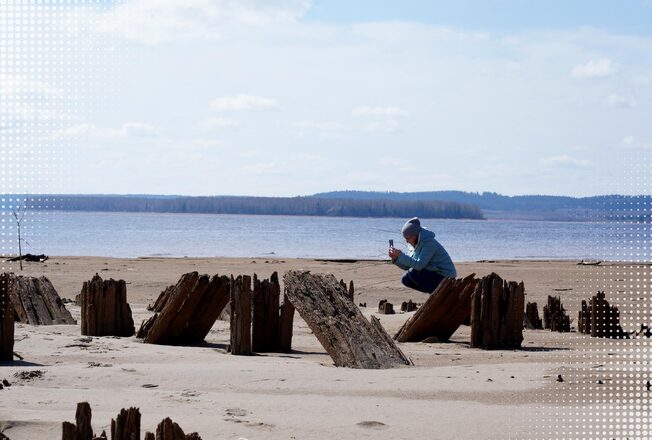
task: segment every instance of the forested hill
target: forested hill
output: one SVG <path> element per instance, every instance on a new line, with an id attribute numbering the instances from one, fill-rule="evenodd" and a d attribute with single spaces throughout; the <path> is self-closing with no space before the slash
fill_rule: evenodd
<path id="1" fill-rule="evenodd" d="M 504 218 L 542 220 L 576 220 L 580 221 L 599 220 L 641 220 L 650 219 L 650 211 L 652 207 L 652 197 L 646 196 L 605 195 L 588 197 L 579 197 L 536 195 L 508 196 L 490 192 L 481 193 L 456 191 L 404 192 L 339 191 L 315 194 L 314 197 L 325 199 L 344 199 L 367 200 L 384 199 L 405 201 L 410 200 L 431 200 L 452 201 L 470 204 L 478 206 L 487 218 Z"/>
<path id="2" fill-rule="evenodd" d="M 281 197 L 212 196 L 202 197 L 180 196 L 128 195 L 30 195 L 30 209 L 44 210 L 130 212 L 191 213 L 270 215 L 340 216 L 361 217 L 398 217 L 407 218 L 415 216 L 430 218 L 483 219 L 482 211 L 475 205 L 450 201 L 424 200 L 387 200 L 380 198 L 360 200 L 352 198 Z"/>

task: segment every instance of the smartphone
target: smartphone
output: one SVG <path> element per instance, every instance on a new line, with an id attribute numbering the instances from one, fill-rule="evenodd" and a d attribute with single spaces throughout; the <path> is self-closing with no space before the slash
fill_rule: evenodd
<path id="1" fill-rule="evenodd" d="M 393 248 L 394 247 L 394 243 L 392 238 L 391 240 L 390 238 L 389 243 L 390 248 Z"/>

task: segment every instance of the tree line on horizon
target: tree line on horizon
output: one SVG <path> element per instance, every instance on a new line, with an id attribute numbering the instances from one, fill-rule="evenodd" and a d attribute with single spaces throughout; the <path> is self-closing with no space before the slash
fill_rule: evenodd
<path id="1" fill-rule="evenodd" d="M 162 197 L 154 196 L 90 195 L 31 195 L 29 203 L 29 209 L 43 210 L 122 212 L 195 213 L 218 214 L 275 215 L 366 217 L 410 217 L 464 219 L 484 219 L 482 212 L 476 205 L 449 201 L 425 200 L 389 200 L 381 199 L 367 200 L 306 197 L 261 197 L 239 196 L 170 196 Z"/>

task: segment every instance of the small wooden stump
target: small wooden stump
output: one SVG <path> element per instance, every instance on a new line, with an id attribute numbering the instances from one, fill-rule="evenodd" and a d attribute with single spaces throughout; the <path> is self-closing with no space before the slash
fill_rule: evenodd
<path id="1" fill-rule="evenodd" d="M 251 344 L 253 352 L 273 352 L 279 349 L 280 342 L 279 331 L 280 319 L 279 315 L 280 287 L 278 275 L 275 271 L 269 280 L 259 280 L 256 274 L 254 274 L 252 301 L 253 308 L 252 313 L 252 340 Z"/>
<path id="2" fill-rule="evenodd" d="M 76 423 L 64 422 L 62 424 L 62 440 L 92 440 L 96 437 L 93 434 L 91 423 L 92 415 L 90 405 L 86 402 L 81 402 L 77 404 L 76 415 Z"/>
<path id="3" fill-rule="evenodd" d="M 284 276 L 287 297 L 313 332 L 338 367 L 365 368 L 389 368 L 407 365 L 411 363 L 390 338 L 377 320 L 368 321 L 350 299 L 346 297 L 341 286 L 333 275 L 313 274 L 306 271 L 289 271 Z"/>
<path id="4" fill-rule="evenodd" d="M 230 301 L 231 305 L 230 338 L 230 352 L 234 355 L 248 355 L 252 354 L 251 343 L 251 277 L 246 276 L 239 276 L 235 279 L 231 276 Z"/>
<path id="5" fill-rule="evenodd" d="M 14 312 L 14 307 L 9 296 L 8 285 L 8 275 L 3 273 L 0 277 L 0 361 L 13 361 L 14 333 L 14 325 L 15 321 Z"/>
<path id="6" fill-rule="evenodd" d="M 131 309 L 127 302 L 126 285 L 125 280 L 103 280 L 97 273 L 90 281 L 84 282 L 80 295 L 81 307 L 81 334 L 93 336 L 121 336 L 128 337 L 133 335 L 135 330 Z"/>
<path id="7" fill-rule="evenodd" d="M 156 436 L 149 432 L 145 434 L 145 440 L 149 439 L 154 440 L 201 440 L 201 437 L 195 432 L 188 434 L 184 434 L 184 432 L 178 424 L 174 422 L 168 417 L 161 421 L 156 430 Z"/>
<path id="8" fill-rule="evenodd" d="M 417 309 L 417 307 L 416 303 L 415 303 L 410 300 L 406 302 L 402 302 L 401 307 L 401 311 L 405 312 L 409 312 L 413 311 Z"/>
<path id="9" fill-rule="evenodd" d="M 387 315 L 390 314 L 394 314 L 395 312 L 393 308 L 393 304 L 388 302 L 385 298 L 379 302 L 378 311 L 379 314 L 383 314 Z"/>
<path id="10" fill-rule="evenodd" d="M 14 308 L 16 320 L 22 323 L 36 325 L 77 324 L 70 313 L 66 308 L 51 282 L 44 276 L 39 277 L 17 276 L 12 273 L 3 273 L 1 276 Z"/>
<path id="11" fill-rule="evenodd" d="M 142 323 L 137 335 L 147 343 L 164 344 L 174 344 L 195 343 L 203 341 L 220 314 L 229 301 L 229 289 L 230 281 L 228 277 L 215 275 L 211 277 L 207 275 L 200 275 L 196 272 L 191 272 L 183 275 L 177 283 L 164 291 L 166 295 L 165 299 L 160 302 L 164 304 L 161 311 Z"/>
<path id="12" fill-rule="evenodd" d="M 470 346 L 474 348 L 490 349 L 505 348 L 520 348 L 523 339 L 524 291 L 524 282 L 519 283 L 503 281 L 497 274 L 493 273 L 484 277 L 477 285 L 472 296 L 471 321 L 471 341 Z"/>
<path id="13" fill-rule="evenodd" d="M 605 293 L 600 291 L 590 299 L 588 304 L 583 300 L 581 304 L 581 308 L 578 318 L 578 331 L 585 334 L 589 334 L 593 337 L 620 338 L 624 338 L 628 337 L 621 327 L 619 319 L 620 313 L 616 306 L 611 306 L 605 298 Z"/>
<path id="14" fill-rule="evenodd" d="M 538 307 L 536 302 L 532 303 L 528 302 L 526 308 L 524 319 L 524 327 L 528 329 L 543 329 L 543 324 L 538 312 Z"/>
<path id="15" fill-rule="evenodd" d="M 428 298 L 424 304 L 408 319 L 393 338 L 400 342 L 418 342 L 433 336 L 442 341 L 447 341 L 471 313 L 471 296 L 478 281 L 475 279 L 475 275 L 471 274 L 465 278 L 459 279 L 445 278 Z"/>
<path id="16" fill-rule="evenodd" d="M 548 296 L 547 304 L 543 309 L 543 314 L 544 328 L 557 332 L 570 332 L 570 318 L 566 312 L 561 301 L 560 297 Z"/>

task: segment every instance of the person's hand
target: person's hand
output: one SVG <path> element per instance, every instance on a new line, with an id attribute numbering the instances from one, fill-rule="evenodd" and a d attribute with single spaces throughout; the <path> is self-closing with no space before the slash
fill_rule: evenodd
<path id="1" fill-rule="evenodd" d="M 390 247 L 388 254 L 390 258 L 394 261 L 402 254 L 401 250 L 393 247 L 391 249 Z"/>

